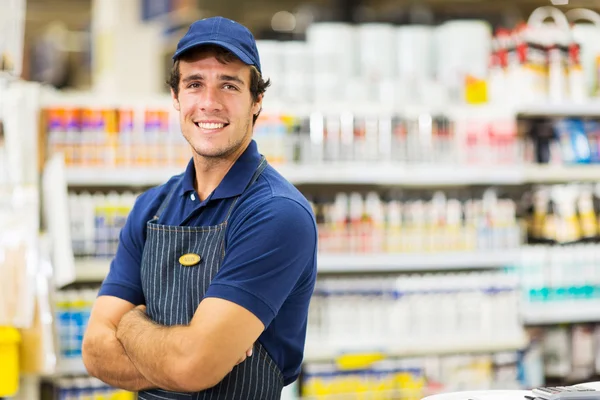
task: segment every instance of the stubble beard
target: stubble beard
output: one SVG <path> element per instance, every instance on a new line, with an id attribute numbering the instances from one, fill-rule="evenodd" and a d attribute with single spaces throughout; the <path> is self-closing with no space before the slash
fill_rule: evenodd
<path id="1" fill-rule="evenodd" d="M 232 142 L 231 137 L 225 146 L 221 148 L 214 149 L 210 152 L 205 151 L 197 146 L 193 145 L 189 137 L 186 138 L 196 156 L 200 157 L 207 161 L 211 164 L 215 164 L 219 163 L 238 151 L 245 143 L 248 137 L 252 135 L 252 131 L 249 130 L 251 123 L 251 119 L 248 119 L 244 125 L 243 129 L 245 134 Z"/>

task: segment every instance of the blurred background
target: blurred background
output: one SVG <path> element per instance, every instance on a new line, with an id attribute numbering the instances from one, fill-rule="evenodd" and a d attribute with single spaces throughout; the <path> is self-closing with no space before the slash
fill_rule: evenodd
<path id="1" fill-rule="evenodd" d="M 0 0 L 0 396 L 12 399 L 130 399 L 134 396 L 87 377 L 81 359 L 81 343 L 92 303 L 118 246 L 118 236 L 137 195 L 181 172 L 190 158 L 165 82 L 177 42 L 194 20 L 219 14 L 249 26 L 258 41 L 264 73 L 272 81 L 253 135 L 263 155 L 311 201 L 319 227 L 319 277 L 310 310 L 306 354 L 300 379 L 285 390 L 284 399 L 420 399 L 428 395 L 459 390 L 526 388 L 600 380 L 600 5 L 594 0 L 256 0 L 251 2 L 187 0 Z"/>

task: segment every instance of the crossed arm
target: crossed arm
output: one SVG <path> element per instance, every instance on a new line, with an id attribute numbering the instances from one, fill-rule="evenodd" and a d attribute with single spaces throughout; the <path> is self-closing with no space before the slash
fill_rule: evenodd
<path id="1" fill-rule="evenodd" d="M 144 306 L 136 307 L 129 302 L 110 296 L 100 296 L 94 306 L 83 342 L 83 361 L 90 374 L 113 386 L 132 391 L 138 391 L 153 388 L 186 392 L 201 391 L 217 384 L 240 362 L 250 355 L 252 346 L 264 329 L 262 322 L 253 314 L 237 304 L 217 298 L 206 298 L 199 305 L 190 325 L 168 327 L 157 324 L 147 317 Z"/>

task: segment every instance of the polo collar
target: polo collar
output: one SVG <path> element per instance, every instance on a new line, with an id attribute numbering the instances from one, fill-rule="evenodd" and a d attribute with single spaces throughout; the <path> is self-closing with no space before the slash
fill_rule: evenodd
<path id="1" fill-rule="evenodd" d="M 223 199 L 241 195 L 249 183 L 260 162 L 261 156 L 258 150 L 256 142 L 252 140 L 246 149 L 233 165 L 220 183 L 214 191 L 209 197 L 212 200 Z M 188 164 L 181 183 L 180 196 L 185 196 L 195 192 L 194 186 L 196 175 L 192 157 Z"/>

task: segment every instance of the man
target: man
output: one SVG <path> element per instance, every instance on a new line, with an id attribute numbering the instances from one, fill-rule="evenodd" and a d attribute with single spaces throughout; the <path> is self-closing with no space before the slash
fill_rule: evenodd
<path id="1" fill-rule="evenodd" d="M 190 145 L 193 156 L 185 172 L 139 196 L 121 233 L 119 247 L 92 311 L 83 346 L 83 360 L 90 374 L 113 386 L 139 392 L 139 399 L 279 399 L 283 387 L 297 379 L 303 356 L 309 302 L 316 279 L 317 230 L 311 208 L 303 196 L 261 158 L 252 137 L 253 125 L 261 110 L 263 95 L 269 83 L 262 80 L 260 61 L 253 36 L 245 27 L 228 19 L 217 17 L 195 22 L 177 46 L 170 82 L 173 105 L 179 113 L 182 132 Z"/>

